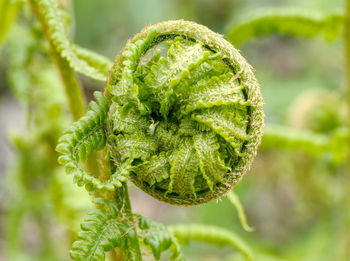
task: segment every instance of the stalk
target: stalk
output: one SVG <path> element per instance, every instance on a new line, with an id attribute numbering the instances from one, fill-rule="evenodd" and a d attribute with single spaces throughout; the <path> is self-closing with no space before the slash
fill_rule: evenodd
<path id="1" fill-rule="evenodd" d="M 40 8 L 35 0 L 30 0 L 30 4 L 34 13 L 41 25 L 45 36 L 50 46 L 52 56 L 60 73 L 65 88 L 65 92 L 68 100 L 69 107 L 74 119 L 77 120 L 85 114 L 86 110 L 86 100 L 84 94 L 80 85 L 76 78 L 74 70 L 70 67 L 68 62 L 58 53 L 48 33 L 50 29 L 50 27 L 45 18 Z M 136 229 L 133 227 L 128 233 L 133 235 L 132 239 L 127 240 L 118 250 L 120 257 L 117 255 L 111 257 L 116 260 L 126 260 L 135 261 L 142 260 Z M 108 198 L 114 200 L 121 209 L 121 215 L 124 215 L 130 224 L 134 224 L 132 211 L 126 182 L 124 182 L 122 188 L 118 189 L 114 194 L 106 196 Z M 88 170 L 96 176 L 102 174 L 101 178 L 103 179 L 107 178 L 106 175 L 110 174 L 108 170 L 103 168 L 100 172 L 98 157 L 98 153 L 95 152 L 90 155 L 88 159 L 87 166 Z M 103 152 L 102 157 L 106 155 Z"/>
<path id="2" fill-rule="evenodd" d="M 34 13 L 42 27 L 44 35 L 49 43 L 51 51 L 51 54 L 55 62 L 61 76 L 64 85 L 65 91 L 67 97 L 70 110 L 73 116 L 74 120 L 78 120 L 78 119 L 85 114 L 86 108 L 86 101 L 82 89 L 75 76 L 75 71 L 71 68 L 66 60 L 60 56 L 55 47 L 53 42 L 49 36 L 48 32 L 50 28 L 46 21 L 41 9 L 35 0 L 30 0 L 30 4 Z"/>
<path id="3" fill-rule="evenodd" d="M 348 126 L 350 126 L 350 0 L 346 0 L 345 26 L 344 38 L 345 46 L 345 53 L 346 65 L 345 63 L 346 88 L 347 96 Z M 345 259 L 350 257 L 350 210 L 349 206 L 350 194 L 350 156 L 348 160 L 347 172 L 348 176 L 347 181 L 347 188 L 345 198 L 345 204 L 347 213 L 346 214 L 346 229 L 344 232 L 345 236 L 344 255 Z M 350 141 L 348 145 L 350 147 Z"/>
<path id="4" fill-rule="evenodd" d="M 130 202 L 128 190 L 127 182 L 123 182 L 122 187 L 116 190 L 114 194 L 114 201 L 118 206 L 124 216 L 133 227 L 128 233 L 133 236 L 124 242 L 122 246 L 118 249 L 118 253 L 120 256 L 121 260 L 125 260 L 136 261 L 142 260 L 142 257 L 139 245 L 137 232 L 134 225 L 134 220 Z"/>

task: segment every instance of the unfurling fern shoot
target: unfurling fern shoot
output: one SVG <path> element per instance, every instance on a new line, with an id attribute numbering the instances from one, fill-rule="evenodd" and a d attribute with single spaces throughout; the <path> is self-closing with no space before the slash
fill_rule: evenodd
<path id="1" fill-rule="evenodd" d="M 160 23 L 147 27 L 129 41 L 123 51 L 117 57 L 107 80 L 107 87 L 104 94 L 99 93 L 95 95 L 97 102 L 90 103 L 90 111 L 82 118 L 62 137 L 58 150 L 64 154 L 59 160 L 66 165 L 67 172 L 75 172 L 75 180 L 90 191 L 103 190 L 115 190 L 127 176 L 140 188 L 157 199 L 173 204 L 182 205 L 191 205 L 204 203 L 218 198 L 231 189 L 248 169 L 255 155 L 261 138 L 263 127 L 263 104 L 258 84 L 250 66 L 234 47 L 220 35 L 213 32 L 204 26 L 191 22 L 180 20 Z M 114 167 L 113 174 L 105 181 L 84 171 L 79 161 L 84 161 L 89 153 L 106 147 Z"/>

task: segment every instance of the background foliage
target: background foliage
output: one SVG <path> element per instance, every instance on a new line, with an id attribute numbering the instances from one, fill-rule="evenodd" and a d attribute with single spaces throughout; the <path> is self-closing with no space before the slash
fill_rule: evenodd
<path id="1" fill-rule="evenodd" d="M 251 170 L 236 187 L 235 191 L 245 208 L 249 225 L 256 229 L 252 232 L 246 232 L 241 226 L 235 209 L 226 196 L 219 201 L 196 207 L 173 207 L 157 201 L 135 188 L 130 189 L 133 210 L 153 220 L 169 225 L 196 223 L 215 225 L 230 230 L 246 241 L 259 260 L 347 260 L 349 225 L 349 172 L 346 165 L 346 144 L 347 140 L 346 121 L 347 107 L 346 103 L 344 43 L 341 37 L 344 29 L 337 22 L 344 9 L 344 1 L 310 0 L 306 1 L 210 0 L 178 1 L 144 0 L 62 1 L 66 11 L 63 15 L 67 20 L 72 19 L 69 34 L 76 44 L 95 51 L 113 60 L 128 39 L 147 24 L 172 19 L 193 20 L 231 38 L 232 26 L 272 12 L 284 15 L 293 16 L 290 6 L 304 10 L 306 18 L 315 14 L 317 21 L 310 30 L 315 34 L 304 33 L 300 28 L 306 28 L 302 21 L 291 20 L 290 26 L 278 30 L 286 34 L 272 34 L 249 40 L 249 26 L 243 31 L 236 27 L 236 34 L 243 36 L 236 43 L 242 54 L 254 68 L 264 96 L 267 130 L 260 150 Z M 79 230 L 79 224 L 88 210 L 92 208 L 88 194 L 83 189 L 72 185 L 71 180 L 57 164 L 54 148 L 58 138 L 72 120 L 57 70 L 52 64 L 47 44 L 25 1 L 20 1 L 2 17 L 1 9 L 7 1 L 1 0 L 0 5 L 1 33 L 10 28 L 6 44 L 2 45 L 0 64 L 0 121 L 0 236 L 0 260 L 67 260 L 69 250 Z M 190 256 L 192 260 L 241 260 L 242 256 L 228 247 L 219 247 L 190 242 L 183 250 L 185 256 Z M 92 91 L 104 89 L 104 84 L 79 74 L 79 79 L 88 98 L 92 99 Z M 24 5 L 24 9 L 11 29 L 8 25 L 18 11 L 19 5 Z M 153 256 L 149 254 L 147 258 L 152 261 Z M 0 32 L 0 41 L 4 38 Z"/>

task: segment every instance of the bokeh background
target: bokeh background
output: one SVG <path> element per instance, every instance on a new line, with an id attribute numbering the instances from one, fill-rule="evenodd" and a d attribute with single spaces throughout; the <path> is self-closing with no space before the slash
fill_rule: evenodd
<path id="1" fill-rule="evenodd" d="M 260 150 L 251 170 L 234 189 L 245 208 L 249 224 L 255 228 L 255 232 L 247 232 L 242 229 L 235 209 L 226 198 L 202 206 L 190 207 L 173 207 L 155 200 L 131 185 L 131 197 L 133 210 L 155 220 L 166 224 L 195 223 L 218 225 L 239 234 L 253 249 L 260 253 L 258 260 L 339 260 L 344 243 L 343 236 L 344 203 L 341 199 L 344 192 L 343 184 L 346 172 L 343 165 L 332 164 L 327 155 L 315 157 L 296 152 L 269 149 Z M 343 41 L 339 39 L 330 43 L 325 41 L 321 36 L 311 39 L 277 35 L 252 40 L 240 47 L 241 53 L 254 68 L 265 103 L 266 124 L 280 124 L 299 129 L 307 129 L 326 134 L 345 124 L 344 111 L 345 76 L 343 67 L 345 63 Z M 225 34 L 232 24 L 262 9 L 293 6 L 327 13 L 332 10 L 343 9 L 344 1 L 337 0 L 139 0 L 75 0 L 70 7 L 75 16 L 70 34 L 76 43 L 113 59 L 131 36 L 138 32 L 147 24 L 173 19 L 191 20 L 205 25 L 217 32 Z M 10 176 L 16 160 L 13 147 L 7 136 L 14 130 L 21 133 L 25 125 L 25 112 L 22 105 L 14 98 L 9 87 L 7 77 L 8 60 L 5 46 L 0 59 L 0 261 L 11 260 L 7 254 L 8 244 L 12 242 L 7 233 L 16 214 L 9 218 L 9 205 L 21 195 Z M 39 260 L 38 254 L 44 244 L 35 222 L 35 216 L 31 216 L 15 228 L 22 233 L 19 260 Z M 49 260 L 67 260 L 70 239 L 66 236 L 67 224 L 58 216 L 48 214 L 42 222 L 48 223 L 50 228 L 49 234 L 55 244 L 56 251 Z M 69 189 L 72 197 L 63 201 L 62 207 L 73 208 L 80 214 L 72 216 L 71 225 L 76 229 L 83 216 L 91 207 L 88 196 L 82 188 L 76 188 L 71 181 L 71 176 L 60 180 Z M 241 260 L 230 248 L 219 248 L 197 243 L 192 243 L 184 249 L 190 260 Z M 93 91 L 104 89 L 103 84 L 78 75 L 90 100 Z M 57 198 L 65 194 L 57 192 Z"/>

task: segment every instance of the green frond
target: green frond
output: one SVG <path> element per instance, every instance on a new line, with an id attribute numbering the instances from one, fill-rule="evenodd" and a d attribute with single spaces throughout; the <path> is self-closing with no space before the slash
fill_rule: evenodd
<path id="1" fill-rule="evenodd" d="M 184 260 L 179 246 L 176 239 L 164 225 L 150 220 L 140 215 L 136 215 L 139 223 L 138 228 L 139 228 L 138 233 L 142 239 L 144 244 L 150 248 L 152 252 L 155 259 L 158 260 L 160 259 L 162 252 L 163 252 L 169 249 L 172 253 L 171 260 L 175 260 L 179 261 Z"/>
<path id="2" fill-rule="evenodd" d="M 73 45 L 66 35 L 62 18 L 58 9 L 56 2 L 53 0 L 30 0 L 35 2 L 41 9 L 37 11 L 42 13 L 44 18 L 47 32 L 56 50 L 63 58 L 67 60 L 70 66 L 75 70 L 93 79 L 101 81 L 106 81 L 109 68 L 112 66 L 108 59 L 81 48 L 75 45 Z"/>
<path id="3" fill-rule="evenodd" d="M 261 145 L 260 148 L 265 149 L 269 148 L 278 149 L 290 150 L 301 151 L 311 155 L 319 155 L 329 150 L 330 138 L 328 135 L 314 133 L 310 131 L 304 131 L 276 125 L 271 125 L 265 127 Z"/>
<path id="4" fill-rule="evenodd" d="M 310 38 L 320 35 L 324 36 L 326 40 L 330 41 L 335 39 L 340 36 L 343 28 L 344 20 L 344 15 L 341 13 L 333 12 L 325 15 L 313 10 L 298 9 L 294 8 L 280 9 L 273 9 L 257 12 L 255 15 L 245 16 L 249 18 L 238 24 L 231 27 L 227 33 L 227 39 L 235 46 L 241 45 L 251 39 L 271 34 L 277 34 L 299 36 Z"/>
<path id="5" fill-rule="evenodd" d="M 265 128 L 260 149 L 280 149 L 290 151 L 299 151 L 317 157 L 327 155 L 332 162 L 338 165 L 345 163 L 350 151 L 347 145 L 350 138 L 350 133 L 348 128 L 344 127 L 340 127 L 336 129 L 328 135 L 326 134 L 321 134 L 306 130 L 300 130 L 282 126 L 275 125 L 265 126 Z"/>
<path id="6" fill-rule="evenodd" d="M 197 224 L 192 224 L 188 225 L 183 225 L 169 226 L 168 228 L 178 240 L 179 240 L 180 244 L 185 244 L 191 241 L 200 241 L 205 243 L 212 244 L 220 246 L 228 245 L 237 250 L 248 260 L 254 260 L 254 256 L 252 251 L 246 243 L 240 237 L 233 233 L 222 228 L 214 226 L 201 225 Z"/>
<path id="7" fill-rule="evenodd" d="M 72 47 L 73 49 L 79 59 L 86 61 L 86 63 L 92 67 L 97 69 L 97 70 L 107 76 L 109 72 L 112 67 L 113 63 L 112 61 L 105 57 L 92 51 L 79 46 L 75 44 L 74 43 Z"/>
<path id="8" fill-rule="evenodd" d="M 114 247 L 121 246 L 128 235 L 129 230 L 132 230 L 131 225 L 123 219 L 120 215 L 119 209 L 112 203 L 103 198 L 95 198 L 93 202 L 100 205 L 101 209 L 96 209 L 89 212 L 83 223 L 81 223 L 81 232 L 78 233 L 78 239 L 73 244 L 70 253 L 71 259 L 78 261 L 92 261 L 105 260 L 105 252 L 112 250 Z"/>
<path id="9" fill-rule="evenodd" d="M 238 217 L 242 226 L 245 231 L 250 232 L 254 231 L 256 229 L 253 227 L 249 226 L 245 212 L 242 204 L 241 203 L 239 198 L 233 190 L 231 190 L 227 195 L 227 197 L 232 204 L 235 208 L 238 214 Z"/>
<path id="10" fill-rule="evenodd" d="M 86 172 L 79 164 L 83 163 L 91 152 L 96 150 L 100 150 L 104 148 L 106 143 L 106 138 L 104 128 L 105 120 L 109 109 L 109 105 L 107 101 L 100 92 L 95 92 L 94 95 L 98 103 L 92 101 L 89 106 L 90 109 L 87 114 L 74 123 L 59 140 L 56 150 L 63 154 L 58 158 L 59 163 L 64 164 L 67 174 L 74 173 L 74 181 L 78 183 L 80 186 L 84 185 L 88 191 L 103 190 L 101 189 L 110 190 L 114 190 L 114 183 L 104 183 L 97 178 Z M 113 180 L 116 185 L 117 180 Z"/>

